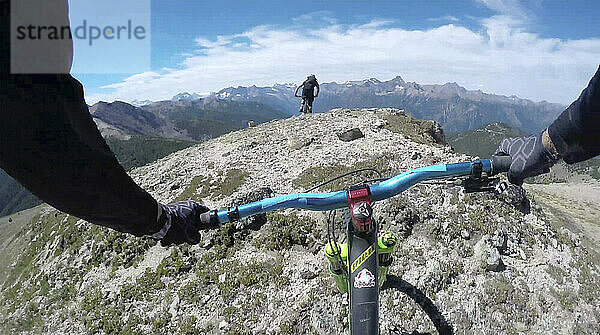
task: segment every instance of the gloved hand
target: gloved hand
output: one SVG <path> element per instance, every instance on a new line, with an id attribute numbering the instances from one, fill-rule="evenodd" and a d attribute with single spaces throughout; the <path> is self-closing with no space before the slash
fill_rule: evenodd
<path id="1" fill-rule="evenodd" d="M 158 221 L 164 222 L 163 230 L 167 227 L 166 234 L 160 240 L 162 246 L 168 246 L 174 244 L 180 244 L 184 243 L 195 244 L 199 243 L 200 239 L 199 230 L 208 228 L 210 227 L 203 227 L 200 222 L 199 214 L 209 211 L 207 207 L 200 203 L 192 200 L 188 200 L 166 205 L 159 204 L 162 209 L 162 214 Z"/>
<path id="2" fill-rule="evenodd" d="M 550 171 L 550 167 L 554 165 L 558 159 L 558 155 L 555 150 L 553 155 L 544 144 L 550 141 L 546 130 L 540 134 L 528 137 L 516 138 L 507 138 L 502 141 L 499 147 L 496 151 L 495 155 L 509 155 L 512 160 L 508 177 L 510 182 L 517 185 L 522 185 L 524 179 L 528 177 L 536 176 Z M 546 137 L 545 141 L 542 137 Z"/>

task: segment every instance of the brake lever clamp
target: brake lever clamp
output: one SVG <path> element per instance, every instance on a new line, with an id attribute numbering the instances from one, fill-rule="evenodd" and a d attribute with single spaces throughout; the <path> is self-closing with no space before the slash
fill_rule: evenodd
<path id="1" fill-rule="evenodd" d="M 472 162 L 472 169 L 471 178 L 478 179 L 482 179 L 483 167 L 481 160 L 476 160 Z"/>
<path id="2" fill-rule="evenodd" d="M 497 194 L 501 194 L 507 190 L 509 186 L 507 182 L 505 181 L 501 181 L 497 183 L 495 187 L 495 193 Z"/>

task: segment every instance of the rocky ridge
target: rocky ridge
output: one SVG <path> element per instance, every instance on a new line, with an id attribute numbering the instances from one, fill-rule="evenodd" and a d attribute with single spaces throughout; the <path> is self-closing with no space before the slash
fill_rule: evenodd
<path id="1" fill-rule="evenodd" d="M 336 292 L 321 251 L 325 243 L 325 213 L 287 210 L 203 233 L 200 245 L 164 248 L 150 240 L 137 238 L 92 225 L 47 207 L 0 243 L 3 253 L 12 257 L 6 277 L 1 277 L 0 332 L 92 333 L 263 334 L 343 334 L 348 327 L 346 297 Z M 585 237 L 548 219 L 543 208 L 514 188 L 504 195 L 466 194 L 459 189 L 430 184 L 417 186 L 395 198 L 379 202 L 374 209 L 382 229 L 395 231 L 401 236 L 388 282 L 381 293 L 380 309 L 382 334 L 529 334 L 556 333 L 597 334 L 600 330 L 599 257 L 588 245 Z M 426 165 L 463 161 L 471 158 L 454 152 L 443 143 L 443 132 L 435 122 L 413 119 L 397 109 L 340 110 L 270 122 L 249 129 L 236 131 L 183 150 L 131 172 L 134 179 L 162 202 L 191 198 L 202 200 L 211 208 L 222 208 L 262 192 L 280 194 L 302 191 L 330 177 L 360 167 L 376 167 L 386 176 Z M 357 127 L 364 136 L 345 142 L 336 135 Z M 345 180 L 330 187 L 338 188 L 351 180 Z M 26 244 L 23 251 L 6 253 Z"/>

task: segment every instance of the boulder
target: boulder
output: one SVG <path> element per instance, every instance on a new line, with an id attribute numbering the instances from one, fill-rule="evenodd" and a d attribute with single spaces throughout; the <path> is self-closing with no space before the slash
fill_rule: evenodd
<path id="1" fill-rule="evenodd" d="M 501 258 L 499 250 L 493 244 L 492 239 L 489 235 L 485 235 L 474 245 L 474 255 L 477 265 L 481 268 L 487 271 L 502 271 L 504 267 Z"/>
<path id="2" fill-rule="evenodd" d="M 359 128 L 354 128 L 340 133 L 337 134 L 337 135 L 339 139 L 345 142 L 349 142 L 365 136 L 364 135 Z"/>

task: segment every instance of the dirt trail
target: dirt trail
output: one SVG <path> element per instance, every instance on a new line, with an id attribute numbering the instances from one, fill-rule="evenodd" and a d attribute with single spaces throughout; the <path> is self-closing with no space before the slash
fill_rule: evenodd
<path id="1" fill-rule="evenodd" d="M 557 224 L 562 225 L 583 236 L 587 239 L 596 250 L 600 252 L 600 182 L 593 180 L 567 183 L 557 183 L 545 185 L 541 184 L 526 184 L 525 188 L 533 199 L 540 204 L 550 220 Z"/>

